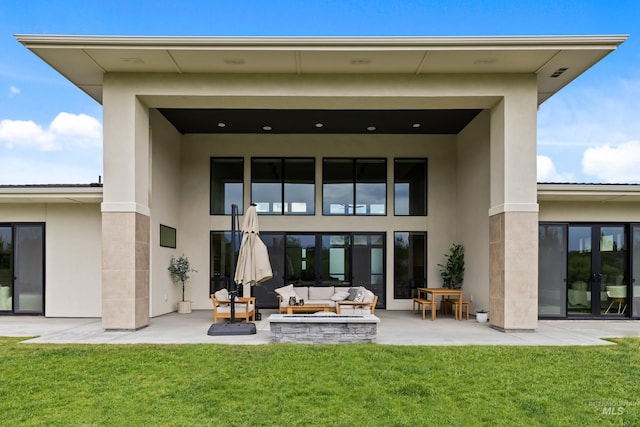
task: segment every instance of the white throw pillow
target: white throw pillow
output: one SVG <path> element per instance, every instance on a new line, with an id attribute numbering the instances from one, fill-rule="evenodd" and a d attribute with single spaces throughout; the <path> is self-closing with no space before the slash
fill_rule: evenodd
<path id="1" fill-rule="evenodd" d="M 295 292 L 293 284 L 289 285 L 275 289 L 275 292 L 279 294 L 282 298 L 284 305 L 288 305 L 288 304 L 290 297 L 295 297 L 297 301 L 301 298 Z"/>
<path id="2" fill-rule="evenodd" d="M 229 296 L 228 291 L 225 287 L 224 289 L 219 290 L 214 293 L 214 297 L 216 301 L 227 301 L 229 300 Z"/>
<path id="3" fill-rule="evenodd" d="M 370 303 L 374 301 L 375 294 L 371 291 L 365 288 L 364 291 L 364 297 L 363 302 L 368 303 Z"/>
<path id="4" fill-rule="evenodd" d="M 349 295 L 349 293 L 345 291 L 338 291 L 334 293 L 334 294 L 331 298 L 331 300 L 336 301 L 344 301 Z"/>

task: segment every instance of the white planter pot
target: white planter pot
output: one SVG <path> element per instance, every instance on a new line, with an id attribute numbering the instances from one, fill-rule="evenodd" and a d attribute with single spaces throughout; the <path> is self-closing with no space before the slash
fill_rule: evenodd
<path id="1" fill-rule="evenodd" d="M 191 313 L 191 301 L 179 301 L 177 304 L 178 309 L 178 313 L 182 314 L 186 314 Z"/>
<path id="2" fill-rule="evenodd" d="M 480 323 L 486 323 L 488 320 L 488 313 L 476 313 L 476 321 Z"/>

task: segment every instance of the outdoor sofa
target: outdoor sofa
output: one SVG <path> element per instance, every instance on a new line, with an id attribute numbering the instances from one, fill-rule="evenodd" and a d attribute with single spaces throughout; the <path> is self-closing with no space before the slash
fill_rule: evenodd
<path id="1" fill-rule="evenodd" d="M 315 286 L 295 286 L 291 284 L 275 290 L 278 300 L 279 313 L 286 313 L 292 296 L 298 302 L 303 300 L 305 305 L 310 304 L 328 304 L 330 311 L 334 311 L 338 314 L 374 314 L 378 298 L 373 292 L 363 287 Z"/>

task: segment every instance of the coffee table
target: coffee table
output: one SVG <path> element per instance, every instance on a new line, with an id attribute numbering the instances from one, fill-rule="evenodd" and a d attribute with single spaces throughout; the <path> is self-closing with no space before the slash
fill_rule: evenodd
<path id="1" fill-rule="evenodd" d="M 329 312 L 330 308 L 329 304 L 304 304 L 306 305 L 292 306 L 287 306 L 287 314 L 302 313 L 308 313 L 321 312 L 319 311 L 325 312 Z"/>

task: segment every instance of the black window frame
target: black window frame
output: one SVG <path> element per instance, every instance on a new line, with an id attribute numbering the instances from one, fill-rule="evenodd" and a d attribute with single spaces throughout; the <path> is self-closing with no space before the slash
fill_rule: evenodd
<path id="1" fill-rule="evenodd" d="M 428 158 L 412 157 L 399 157 L 393 159 L 394 165 L 393 187 L 393 191 L 394 207 L 393 205 L 394 216 L 401 216 L 405 217 L 410 216 L 428 216 L 428 197 L 429 191 L 428 187 L 429 183 L 428 175 L 429 169 Z M 420 161 L 424 163 L 424 207 L 423 205 L 424 213 L 411 213 L 411 192 L 409 192 L 409 213 L 405 214 L 401 214 L 397 213 L 397 200 L 398 202 L 396 187 L 399 177 L 399 172 L 398 163 L 403 161 L 412 161 L 416 162 Z"/>
<path id="2" fill-rule="evenodd" d="M 359 216 L 382 217 L 388 216 L 388 198 L 387 194 L 389 182 L 388 169 L 388 158 L 384 157 L 342 158 L 344 157 L 324 157 L 322 161 L 322 216 Z M 385 186 L 384 195 L 384 214 L 378 214 L 370 213 L 369 206 L 366 213 L 358 213 L 357 203 L 358 197 L 357 184 L 364 182 L 359 180 L 359 176 L 358 165 L 368 161 L 373 162 L 381 162 L 384 166 L 384 180 L 379 182 Z M 351 182 L 347 183 L 352 185 L 352 201 L 351 199 L 352 212 L 350 213 L 347 205 L 344 213 L 330 213 L 330 209 L 325 206 L 325 188 L 327 176 L 327 162 L 332 161 L 340 161 L 344 162 L 351 161 Z"/>
<path id="3" fill-rule="evenodd" d="M 238 204 L 238 214 L 243 215 L 244 195 L 245 190 L 244 167 L 244 157 L 233 156 L 227 157 L 210 157 L 210 189 L 209 193 L 210 199 L 210 215 L 231 215 L 231 204 Z M 236 160 L 240 162 L 241 175 L 240 182 L 235 177 L 230 180 L 227 178 L 221 183 L 240 183 L 242 188 L 240 196 L 242 200 L 236 203 L 229 203 L 229 206 L 223 202 L 222 210 L 215 208 L 216 201 L 214 197 L 214 162 L 219 160 L 226 161 Z"/>
<path id="4" fill-rule="evenodd" d="M 316 161 L 316 157 L 251 157 L 250 161 L 251 169 L 249 184 L 251 195 L 251 199 L 253 203 L 257 203 L 253 189 L 255 172 L 254 167 L 254 161 L 265 160 L 270 160 L 280 163 L 280 197 L 281 209 L 279 212 L 275 211 L 258 211 L 262 215 L 280 215 L 311 216 L 315 215 L 316 183 L 316 174 L 315 176 Z M 311 165 L 310 167 L 312 178 L 311 184 L 313 189 L 313 193 L 311 199 L 312 205 L 310 211 L 302 212 L 294 212 L 290 209 L 287 209 L 287 194 L 285 188 L 288 182 L 287 167 L 287 162 L 305 160 L 310 161 Z"/>

